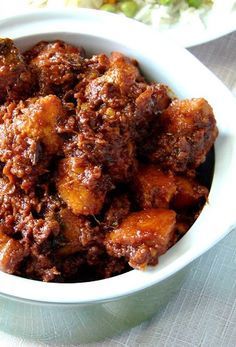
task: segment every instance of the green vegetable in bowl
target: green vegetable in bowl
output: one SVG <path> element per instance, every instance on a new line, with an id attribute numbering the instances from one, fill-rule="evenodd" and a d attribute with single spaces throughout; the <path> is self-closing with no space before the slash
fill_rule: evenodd
<path id="1" fill-rule="evenodd" d="M 198 8 L 202 6 L 204 4 L 210 3 L 213 1 L 196 0 L 185 0 L 186 3 L 191 7 Z M 179 2 L 178 1 L 172 0 L 160 0 L 157 2 L 161 5 L 167 6 L 170 5 L 175 5 Z"/>
<path id="2" fill-rule="evenodd" d="M 120 9 L 126 16 L 131 18 L 135 16 L 135 15 L 138 10 L 138 6 L 136 2 L 131 0 L 127 1 L 125 1 L 121 3 L 120 8 Z"/>
<path id="3" fill-rule="evenodd" d="M 101 10 L 109 12 L 116 13 L 117 11 L 117 9 L 115 5 L 107 3 L 108 4 L 104 4 L 100 7 L 100 11 Z"/>
<path id="4" fill-rule="evenodd" d="M 173 1 L 173 0 L 159 0 L 159 4 L 162 5 L 169 5 L 174 2 Z"/>
<path id="5" fill-rule="evenodd" d="M 198 8 L 202 6 L 203 5 L 203 1 L 201 0 L 187 0 L 188 5 L 192 7 Z"/>

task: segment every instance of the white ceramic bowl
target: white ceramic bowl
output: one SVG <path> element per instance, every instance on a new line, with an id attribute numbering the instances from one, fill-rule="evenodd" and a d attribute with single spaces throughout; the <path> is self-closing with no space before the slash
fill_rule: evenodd
<path id="1" fill-rule="evenodd" d="M 236 214 L 234 210 L 236 190 L 235 178 L 236 174 L 236 105 L 234 99 L 224 85 L 196 59 L 187 51 L 164 39 L 150 28 L 134 21 L 107 13 L 81 9 L 77 11 L 33 12 L 24 16 L 18 16 L 0 21 L 0 35 L 14 39 L 18 47 L 25 50 L 40 40 L 61 39 L 73 44 L 84 46 L 88 53 L 119 51 L 138 60 L 142 71 L 148 79 L 167 83 L 179 98 L 205 97 L 213 107 L 219 130 L 219 135 L 215 147 L 215 170 L 208 203 L 204 208 L 200 216 L 185 236 L 160 259 L 159 265 L 144 272 L 135 270 L 112 278 L 93 282 L 68 284 L 45 283 L 17 277 L 0 272 L 0 329 L 13 333 L 42 339 L 47 338 L 61 340 L 70 333 L 71 341 L 84 342 L 95 340 L 129 327 L 149 317 L 163 304 L 167 301 L 182 279 L 183 269 L 227 234 L 235 226 Z"/>

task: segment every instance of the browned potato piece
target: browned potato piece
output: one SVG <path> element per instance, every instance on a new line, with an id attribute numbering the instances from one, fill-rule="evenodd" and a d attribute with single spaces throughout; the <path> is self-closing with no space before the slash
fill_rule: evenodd
<path id="1" fill-rule="evenodd" d="M 201 200 L 205 201 L 207 199 L 208 193 L 208 189 L 205 187 L 200 185 L 196 180 L 184 177 L 176 177 L 177 191 L 177 192 L 172 202 L 172 206 L 177 209 L 179 209 L 191 207 L 198 204 Z"/>
<path id="2" fill-rule="evenodd" d="M 71 255 L 77 252 L 85 250 L 86 248 L 92 240 L 95 240 L 98 233 L 97 229 L 91 227 L 89 221 L 85 217 L 81 216 L 77 216 L 68 209 L 64 209 L 60 211 L 60 218 L 63 231 L 63 236 L 64 240 L 62 247 L 59 248 L 56 255 L 65 256 Z"/>
<path id="3" fill-rule="evenodd" d="M 117 87 L 118 86 L 122 94 L 126 95 L 127 91 L 128 93 L 130 88 L 133 85 L 136 80 L 141 78 L 137 63 L 136 61 L 132 60 L 118 52 L 113 52 L 111 55 L 111 67 L 106 74 L 106 79 L 110 82 L 114 83 Z"/>
<path id="4" fill-rule="evenodd" d="M 61 197 L 67 204 L 74 214 L 80 215 L 99 214 L 104 202 L 106 193 L 111 186 L 109 178 L 101 173 L 102 171 L 100 167 L 89 164 L 85 164 L 81 159 L 74 157 L 70 157 L 60 161 L 58 173 L 57 186 L 58 191 Z"/>
<path id="5" fill-rule="evenodd" d="M 157 135 L 156 149 L 149 157 L 151 160 L 160 164 L 164 167 L 172 170 L 176 172 L 184 172 L 189 169 L 194 169 L 204 162 L 207 154 L 212 146 L 217 136 L 218 132 L 212 108 L 204 98 L 198 98 L 200 99 L 182 100 L 174 100 L 166 110 L 165 110 L 160 118 L 161 129 L 161 133 Z"/>
<path id="6" fill-rule="evenodd" d="M 22 246 L 20 242 L 9 237 L 3 232 L 3 226 L 0 226 L 0 270 L 9 273 L 14 273 L 25 256 L 26 254 L 24 247 Z"/>
<path id="7" fill-rule="evenodd" d="M 110 255 L 117 257 L 125 257 L 133 268 L 143 269 L 148 265 L 155 265 L 158 260 L 158 256 L 166 252 L 168 248 L 173 235 L 174 228 L 176 220 L 176 215 L 174 211 L 165 209 L 150 209 L 145 211 L 135 212 L 129 215 L 122 223 L 119 228 L 106 235 L 105 243 L 107 251 Z"/>
<path id="8" fill-rule="evenodd" d="M 22 114 L 18 118 L 18 128 L 22 134 L 27 134 L 28 138 L 39 140 L 42 142 L 46 149 L 47 153 L 51 154 L 56 153 L 61 143 L 61 140 L 57 133 L 56 128 L 59 119 L 64 116 L 64 111 L 60 99 L 53 95 L 43 97 L 28 99 L 27 102 L 27 107 L 22 109 Z"/>
<path id="9" fill-rule="evenodd" d="M 141 166 L 137 174 L 134 185 L 138 203 L 141 209 L 158 208 L 168 208 L 170 202 L 174 195 L 176 191 L 176 185 L 174 175 L 170 172 L 165 172 L 158 168 L 152 165 Z"/>

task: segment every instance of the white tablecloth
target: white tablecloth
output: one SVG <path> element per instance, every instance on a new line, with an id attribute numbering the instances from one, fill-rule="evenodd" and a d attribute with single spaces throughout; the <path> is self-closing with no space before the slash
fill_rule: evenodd
<path id="1" fill-rule="evenodd" d="M 207 253 L 199 258 L 195 263 L 177 296 L 160 312 L 151 320 L 122 334 L 98 343 L 90 344 L 91 347 L 118 347 L 122 346 L 131 347 L 220 347 L 236 347 L 236 229 L 234 231 Z M 189 50 L 221 79 L 236 97 L 236 32 L 220 39 L 191 49 Z M 45 347 L 50 345 L 37 342 L 31 342 L 0 332 L 0 347 Z"/>

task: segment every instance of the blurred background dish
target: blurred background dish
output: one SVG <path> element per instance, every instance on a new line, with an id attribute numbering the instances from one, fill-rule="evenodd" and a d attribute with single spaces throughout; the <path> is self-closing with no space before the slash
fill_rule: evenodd
<path id="1" fill-rule="evenodd" d="M 106 11 L 116 13 L 123 16 L 127 16 L 135 19 L 153 27 L 167 37 L 177 42 L 184 47 L 190 47 L 207 42 L 225 35 L 236 30 L 236 0 L 136 0 L 8 0 L 6 5 L 5 1 L 0 1 L 0 18 L 34 9 L 50 8 L 51 9 L 60 9 L 65 7 L 74 8 L 92 8 Z"/>

